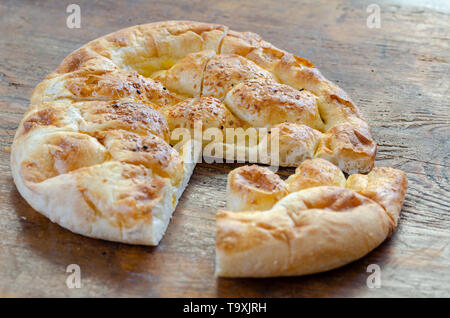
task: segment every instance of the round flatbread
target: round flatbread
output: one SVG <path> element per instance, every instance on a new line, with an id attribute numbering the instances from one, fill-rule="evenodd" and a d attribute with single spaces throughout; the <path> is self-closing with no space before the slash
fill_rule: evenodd
<path id="1" fill-rule="evenodd" d="M 279 49 L 250 32 L 235 32 L 222 25 L 185 21 L 168 21 L 135 26 L 112 33 L 90 42 L 66 57 L 57 69 L 36 87 L 30 99 L 30 106 L 19 126 L 12 145 L 11 167 L 14 180 L 20 193 L 33 208 L 67 229 L 86 236 L 133 244 L 157 245 L 163 236 L 178 201 L 188 182 L 204 142 L 192 139 L 177 144 L 173 133 L 179 128 L 191 131 L 199 120 L 204 129 L 213 128 L 225 131 L 229 128 L 264 129 L 275 132 L 240 150 L 248 155 L 252 147 L 259 149 L 264 145 L 272 145 L 273 135 L 279 138 L 279 158 L 275 163 L 273 157 L 259 158 L 255 162 L 295 167 L 308 158 L 324 158 L 346 173 L 366 173 L 373 168 L 376 145 L 370 134 L 368 124 L 347 94 L 325 78 L 311 62 Z M 318 188 L 295 191 L 291 189 L 306 185 L 298 180 L 285 189 L 279 179 L 278 193 L 249 195 L 257 198 L 262 195 L 267 209 L 276 203 L 277 211 L 286 210 L 283 204 L 296 192 L 299 199 L 342 194 L 359 202 L 353 215 L 362 215 L 369 210 L 368 216 L 376 218 L 392 203 L 383 193 L 368 198 L 349 189 Z M 255 271 L 233 269 L 233 259 L 241 260 L 227 244 L 227 232 L 222 229 L 224 223 L 241 222 L 227 220 L 246 215 L 225 212 L 218 215 L 218 245 L 219 265 L 218 275 L 265 276 L 308 272 L 296 269 L 261 270 L 255 265 Z M 352 259 L 378 244 L 392 226 L 380 216 L 381 230 L 375 233 L 372 242 L 345 259 Z M 218 141 L 226 150 L 231 145 L 225 138 Z M 357 185 L 364 189 L 364 182 Z"/>

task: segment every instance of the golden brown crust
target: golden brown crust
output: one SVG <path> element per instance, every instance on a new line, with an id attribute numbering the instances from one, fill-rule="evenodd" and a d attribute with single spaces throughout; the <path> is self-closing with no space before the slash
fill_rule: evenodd
<path id="1" fill-rule="evenodd" d="M 331 127 L 326 133 L 321 136 L 315 157 L 325 159 L 336 165 L 344 171 L 348 173 L 369 172 L 373 167 L 373 165 L 377 147 L 375 141 L 371 138 L 369 133 L 363 129 L 353 126 L 347 123 Z"/>
<path id="2" fill-rule="evenodd" d="M 349 189 L 333 187 L 315 187 L 290 194 L 268 211 L 235 213 L 229 212 L 221 212 L 217 215 L 216 274 L 223 277 L 262 277 L 304 275 L 329 270 L 346 264 L 365 255 L 385 239 L 389 231 L 389 221 L 383 209 L 375 202 Z"/>
<path id="3" fill-rule="evenodd" d="M 186 128 L 193 130 L 196 122 L 201 122 L 203 130 L 210 128 L 220 128 L 240 126 L 240 122 L 225 106 L 220 100 L 212 97 L 200 97 L 202 98 L 187 99 L 167 109 L 166 116 L 170 130 L 172 131 L 177 128 Z"/>
<path id="4" fill-rule="evenodd" d="M 48 76 L 51 77 L 59 74 L 63 74 L 73 72 L 84 68 L 85 69 L 110 70 L 114 70 L 118 67 L 108 59 L 102 56 L 91 50 L 87 47 L 82 47 L 72 53 L 64 59 L 60 65 L 55 71 L 56 75 L 55 73 Z"/>
<path id="5" fill-rule="evenodd" d="M 269 127 L 288 121 L 307 124 L 312 128 L 328 132 L 323 137 L 317 156 L 332 161 L 347 172 L 367 172 L 372 168 L 376 150 L 366 122 L 353 102 L 341 89 L 324 78 L 311 62 L 279 49 L 264 41 L 255 33 L 230 31 L 225 26 L 187 21 L 166 21 L 133 27 L 121 30 L 90 42 L 65 59 L 55 74 L 38 86 L 32 97 L 32 104 L 57 98 L 88 99 L 133 97 L 154 104 L 159 109 L 164 109 L 179 102 L 181 97 L 174 94 L 170 90 L 186 96 L 214 96 L 221 99 L 228 93 L 230 101 L 227 105 L 240 118 L 251 122 L 250 126 Z M 363 150 L 348 137 L 336 142 L 333 134 L 342 134 L 343 126 L 349 131 L 359 131 L 372 145 Z M 262 85 L 261 90 L 247 89 L 236 102 L 235 86 L 245 86 L 244 81 L 255 84 L 268 82 L 264 79 L 272 79 L 272 85 Z M 167 88 L 147 77 L 151 76 L 163 82 Z M 301 162 L 295 161 L 282 165 L 297 165 Z M 334 144 L 331 148 L 324 147 L 328 144 Z M 57 74 L 66 74 L 63 79 Z M 134 70 L 141 74 L 128 71 Z"/>
<path id="6" fill-rule="evenodd" d="M 85 121 L 80 127 L 81 131 L 92 133 L 99 131 L 121 129 L 131 131 L 140 134 L 153 134 L 160 137 L 165 141 L 169 141 L 169 131 L 166 119 L 162 114 L 149 104 L 144 104 L 134 100 L 114 100 L 110 102 L 96 102 L 76 104 L 82 115 Z"/>
<path id="7" fill-rule="evenodd" d="M 153 78 L 164 84 L 169 89 L 180 94 L 190 97 L 197 97 L 201 95 L 203 80 L 203 72 L 207 63 L 216 53 L 212 49 L 200 52 L 192 53 L 183 58 L 168 70 L 159 73 Z"/>
<path id="8" fill-rule="evenodd" d="M 254 165 L 237 168 L 228 174 L 227 196 L 227 208 L 234 211 L 269 210 L 276 202 L 287 194 L 286 186 L 283 180 L 267 168 Z"/>
<path id="9" fill-rule="evenodd" d="M 16 139 L 24 137 L 34 130 L 62 128 L 62 130 L 77 131 L 90 134 L 100 131 L 121 129 L 134 132 L 140 134 L 154 134 L 168 141 L 169 137 L 169 130 L 167 122 L 164 116 L 156 108 L 153 104 L 147 103 L 145 104 L 139 101 L 130 99 L 119 99 L 121 100 L 103 101 L 91 101 L 72 103 L 61 102 L 53 103 L 42 103 L 34 106 L 26 113 L 18 130 L 17 129 Z"/>
<path id="10" fill-rule="evenodd" d="M 161 201 L 164 194 L 164 190 L 168 188 L 169 184 L 169 179 L 154 178 L 148 170 L 139 166 L 109 162 L 110 166 L 105 169 L 98 169 L 94 166 L 79 170 L 76 174 L 77 188 L 81 194 L 84 200 L 92 209 L 94 218 L 104 218 L 114 227 L 129 229 L 135 227 L 137 223 L 150 224 L 153 216 L 152 211 L 155 206 Z M 115 184 L 115 189 L 111 192 L 112 189 L 107 189 Z"/>
<path id="11" fill-rule="evenodd" d="M 34 145 L 29 150 L 28 158 L 22 162 L 21 167 L 24 180 L 28 182 L 38 183 L 58 175 L 68 173 L 75 170 L 104 162 L 108 157 L 107 151 L 93 138 L 87 135 L 83 134 L 68 132 L 55 132 L 42 136 L 39 140 L 39 144 Z"/>
<path id="12" fill-rule="evenodd" d="M 24 116 L 14 139 L 11 157 L 11 166 L 15 182 L 22 195 L 34 208 L 66 228 L 85 235 L 123 242 L 155 245 L 161 239 L 178 199 L 187 183 L 194 164 L 185 162 L 189 152 L 179 152 L 168 145 L 170 131 L 177 127 L 192 128 L 192 120 L 202 119 L 204 128 L 255 127 L 280 128 L 280 154 L 283 165 L 293 166 L 312 156 L 328 159 L 346 171 L 367 171 L 372 168 L 376 147 L 366 123 L 356 106 L 342 90 L 325 79 L 309 61 L 276 48 L 253 33 L 232 31 L 222 25 L 185 21 L 166 21 L 130 27 L 104 36 L 88 43 L 65 58 L 57 69 L 35 88 L 31 98 L 31 106 Z M 272 181 L 282 186 L 268 195 L 267 208 L 287 193 L 283 182 L 270 175 Z M 228 95 L 228 102 L 219 102 Z"/>
<path id="13" fill-rule="evenodd" d="M 159 108 L 163 108 L 168 105 L 172 105 L 180 101 L 181 98 L 166 88 L 159 82 L 142 76 L 133 71 L 102 71 L 80 70 L 71 73 L 53 77 L 45 80 L 38 85 L 34 91 L 31 98 L 31 104 L 35 104 L 57 100 L 68 99 L 75 101 L 102 100 L 108 101 L 112 99 L 131 98 L 154 104 Z"/>
<path id="14" fill-rule="evenodd" d="M 273 78 L 272 74 L 263 69 L 251 61 L 244 58 L 238 55 L 232 54 L 222 54 L 213 56 L 206 65 L 203 78 L 203 87 L 202 94 L 205 96 L 210 96 L 222 99 L 231 88 L 241 82 L 249 79 L 253 79 L 257 78 L 262 79 L 266 78 L 269 79 Z"/>
<path id="15" fill-rule="evenodd" d="M 301 275 L 324 271 L 338 267 L 364 256 L 386 239 L 396 227 L 407 185 L 405 173 L 391 168 L 376 168 L 367 175 L 351 175 L 346 182 L 341 171 L 330 163 L 321 159 L 306 160 L 286 182 L 290 194 L 278 197 L 279 201 L 269 209 L 249 209 L 247 200 L 255 201 L 265 198 L 258 189 L 247 187 L 241 194 L 239 205 L 248 209 L 239 209 L 239 213 L 228 211 L 220 211 L 216 217 L 217 234 L 216 247 L 216 275 L 224 277 L 263 277 Z M 231 171 L 228 182 L 237 183 L 230 178 L 240 171 Z M 238 168 L 244 171 L 249 168 Z"/>
<path id="16" fill-rule="evenodd" d="M 261 37 L 255 33 L 249 32 L 237 32 L 229 29 L 226 35 L 223 40 L 220 53 L 223 54 L 237 54 L 243 56 L 245 56 L 251 52 L 260 45 L 261 41 Z"/>
<path id="17" fill-rule="evenodd" d="M 404 198 L 408 185 L 406 174 L 402 171 L 387 167 L 381 167 L 379 168 L 374 168 L 368 175 L 355 174 L 350 176 L 346 182 L 346 187 L 352 189 L 365 196 L 379 203 L 386 211 L 392 220 L 392 231 L 397 226 Z"/>
<path id="18" fill-rule="evenodd" d="M 314 129 L 323 130 L 323 124 L 319 114 L 318 103 L 316 96 L 309 92 L 296 90 L 287 85 L 280 84 L 268 79 L 251 79 L 234 86 L 227 94 L 225 101 L 232 112 L 242 120 L 247 122 L 250 126 L 257 127 L 271 127 L 280 123 L 289 122 L 299 124 L 305 124 Z"/>
<path id="19" fill-rule="evenodd" d="M 346 180 L 344 175 L 340 169 L 328 161 L 321 159 L 315 159 L 313 160 L 306 160 L 296 169 L 295 174 L 292 175 L 286 180 L 288 191 L 293 192 L 312 187 L 321 186 L 332 186 L 345 187 Z"/>
<path id="20" fill-rule="evenodd" d="M 280 165 L 290 167 L 295 166 L 307 159 L 313 158 L 318 145 L 319 140 L 322 135 L 319 131 L 302 124 L 296 124 L 287 122 L 275 126 L 271 129 L 270 139 L 267 143 L 269 151 L 273 150 L 271 144 L 272 137 L 278 139 L 279 157 Z"/>
<path id="21" fill-rule="evenodd" d="M 162 177 L 171 179 L 173 184 L 178 184 L 183 179 L 183 161 L 178 152 L 174 149 L 166 142 L 158 136 L 152 135 L 143 136 L 133 133 L 121 130 L 99 132 L 95 134 L 96 138 L 103 144 L 113 160 L 124 162 L 135 165 L 141 165 L 151 170 L 154 174 Z"/>

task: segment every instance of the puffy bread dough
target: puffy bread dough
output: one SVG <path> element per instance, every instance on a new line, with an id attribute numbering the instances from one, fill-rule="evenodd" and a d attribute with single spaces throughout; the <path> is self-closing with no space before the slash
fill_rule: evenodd
<path id="1" fill-rule="evenodd" d="M 306 181 L 301 184 L 308 187 L 292 192 L 281 199 L 268 210 L 262 203 L 259 210 L 255 205 L 245 211 L 236 212 L 220 210 L 216 217 L 216 275 L 223 277 L 264 277 L 302 275 L 326 271 L 346 264 L 362 257 L 382 243 L 396 228 L 407 185 L 406 176 L 402 171 L 389 168 L 376 168 L 368 175 L 351 175 L 346 184 L 342 177 L 320 159 L 314 159 L 298 169 L 297 173 L 307 172 Z M 238 205 L 246 208 L 251 202 L 264 199 L 259 190 L 247 187 Z M 316 177 L 320 182 L 311 182 L 309 174 Z M 312 166 L 316 171 L 308 171 Z M 321 184 L 339 184 L 339 186 Z"/>
<path id="2" fill-rule="evenodd" d="M 222 99 L 231 88 L 244 80 L 257 78 L 262 79 L 273 79 L 273 75 L 269 72 L 260 67 L 251 61 L 240 56 L 233 54 L 229 55 L 225 54 L 220 54 L 212 57 L 206 65 L 203 77 L 203 83 L 202 94 L 205 96 L 211 96 Z"/>
<path id="3" fill-rule="evenodd" d="M 208 61 L 215 55 L 215 51 L 211 50 L 207 50 L 196 53 L 191 53 L 182 59 L 168 70 L 158 74 L 153 78 L 163 83 L 167 88 L 180 94 L 192 97 L 197 97 L 201 95 L 203 76 L 203 72 Z"/>
<path id="4" fill-rule="evenodd" d="M 216 274 L 222 277 L 262 277 L 304 275 L 328 270 L 341 266 L 361 257 L 380 244 L 389 233 L 389 221 L 381 206 L 351 190 L 331 187 L 316 187 L 293 193 L 286 197 L 275 207 L 269 211 L 236 213 L 220 212 L 216 218 L 217 225 Z M 335 210 L 323 204 L 317 208 L 313 206 L 308 208 L 309 203 L 337 197 L 345 198 L 359 205 L 346 208 L 337 205 Z M 325 200 L 329 204 L 333 200 Z"/>
<path id="5" fill-rule="evenodd" d="M 377 146 L 375 142 L 365 130 L 361 128 L 353 126 L 347 123 L 331 127 L 326 133 L 321 136 L 315 155 L 315 157 L 325 159 L 331 162 L 347 173 L 368 172 L 373 168 L 374 161 Z"/>
<path id="6" fill-rule="evenodd" d="M 169 145 L 169 144 L 159 137 L 151 134 L 147 136 L 143 136 L 130 132 L 118 130 L 112 131 L 100 132 L 95 135 L 105 147 L 112 159 L 135 165 L 141 165 L 147 168 L 157 175 L 166 178 L 170 178 L 175 186 L 183 180 L 183 161 L 178 152 Z"/>
<path id="7" fill-rule="evenodd" d="M 328 159 L 345 171 L 368 171 L 372 168 L 376 146 L 370 135 L 367 123 L 349 97 L 339 88 L 324 78 L 310 61 L 278 49 L 251 32 L 235 32 L 222 25 L 185 21 L 167 21 L 131 27 L 109 34 L 88 43 L 65 58 L 57 69 L 39 84 L 32 93 L 30 106 L 19 126 L 12 146 L 11 169 L 18 190 L 31 206 L 62 226 L 82 235 L 122 242 L 151 245 L 158 244 L 192 172 L 199 153 L 198 142 L 193 140 L 170 147 L 170 133 L 174 126 L 191 127 L 192 120 L 199 117 L 206 123 L 205 127 L 265 127 L 269 129 L 280 126 L 280 156 L 282 165 L 296 166 L 306 158 L 317 157 Z M 370 187 L 363 188 L 361 179 L 357 184 L 360 191 L 374 193 Z M 243 97 L 237 93 L 238 88 L 243 89 Z M 258 162 L 274 163 L 269 159 Z"/>
<path id="8" fill-rule="evenodd" d="M 180 97 L 166 89 L 161 83 L 150 78 L 145 78 L 133 71 L 126 71 L 122 70 L 108 71 L 102 70 L 93 72 L 90 70 L 81 70 L 72 73 L 60 75 L 49 78 L 38 84 L 31 98 L 30 103 L 35 104 L 57 100 L 68 99 L 77 101 L 94 100 L 96 101 L 101 100 L 109 101 L 113 99 L 132 98 L 153 104 L 158 108 L 168 105 L 172 105 L 182 100 Z"/>
<path id="9" fill-rule="evenodd" d="M 286 180 L 288 192 L 295 192 L 304 189 L 317 186 L 326 186 L 324 185 L 345 187 L 346 181 L 345 177 L 341 170 L 338 167 L 327 161 L 322 159 L 311 159 L 306 160 L 296 169 L 295 174 L 292 175 Z"/>
<path id="10" fill-rule="evenodd" d="M 187 97 L 212 96 L 222 99 L 227 95 L 232 102 L 225 104 L 236 117 L 252 121 L 251 126 L 244 120 L 240 123 L 246 127 L 257 125 L 270 128 L 284 120 L 306 124 L 323 133 L 322 147 L 316 156 L 330 160 L 346 172 L 367 172 L 372 168 L 376 150 L 366 122 L 350 98 L 338 87 L 324 78 L 311 62 L 279 49 L 264 41 L 256 34 L 249 32 L 235 32 L 221 25 L 184 21 L 167 21 L 132 27 L 118 31 L 93 41 L 68 56 L 57 70 L 37 87 L 32 97 L 32 103 L 55 100 L 103 99 L 129 97 L 152 103 L 153 107 L 165 112 L 168 105 L 174 105 Z M 333 134 L 341 134 L 344 130 L 357 131 L 372 144 L 362 151 L 359 144 L 351 145 L 355 138 L 333 138 Z M 264 84 L 257 94 L 250 89 L 242 97 L 235 94 L 234 86 L 244 86 L 246 81 L 250 83 L 262 83 L 271 82 L 273 87 Z M 289 159 L 280 161 L 282 166 L 296 166 L 301 162 Z M 163 81 L 166 86 L 152 80 L 149 76 Z M 289 157 L 288 152 L 280 152 L 280 157 Z M 279 107 L 284 101 L 288 107 Z M 327 143 L 334 145 L 327 148 Z"/>
<path id="11" fill-rule="evenodd" d="M 172 131 L 177 128 L 183 128 L 194 129 L 196 122 L 201 123 L 202 130 L 210 128 L 219 128 L 223 129 L 226 127 L 238 127 L 242 125 L 240 121 L 230 112 L 220 100 L 212 97 L 203 97 L 199 98 L 187 99 L 167 109 L 166 116 L 170 131 Z"/>
<path id="12" fill-rule="evenodd" d="M 78 131 L 89 134 L 92 134 L 99 131 L 122 129 L 145 135 L 148 134 L 153 134 L 158 136 L 165 140 L 169 140 L 169 130 L 166 118 L 150 104 L 145 104 L 135 100 L 127 99 L 121 99 L 108 102 L 104 101 L 95 101 L 71 103 L 59 102 L 49 102 L 36 105 L 31 107 L 24 117 L 16 133 L 16 138 L 24 137 L 32 131 L 60 128 L 63 130 Z"/>
<path id="13" fill-rule="evenodd" d="M 223 144 L 226 134 L 226 127 L 239 127 L 242 125 L 241 121 L 234 116 L 225 106 L 220 100 L 212 97 L 201 97 L 199 98 L 189 98 L 173 106 L 167 108 L 165 113 L 170 131 L 172 132 L 171 144 L 175 144 L 182 141 L 184 136 L 191 138 L 197 138 L 203 137 L 203 140 L 197 140 L 204 145 L 215 142 L 221 144 L 220 147 L 224 148 Z M 218 129 L 211 132 L 209 137 L 208 128 Z M 197 134 L 202 133 L 202 135 L 198 137 L 195 132 L 196 128 L 198 130 Z"/>
<path id="14" fill-rule="evenodd" d="M 321 132 L 303 124 L 296 124 L 288 122 L 273 126 L 269 134 L 264 138 L 263 138 L 258 146 L 263 154 L 265 148 L 270 155 L 269 158 L 264 158 L 263 163 L 275 165 L 273 158 L 277 151 L 278 153 L 278 163 L 280 166 L 289 167 L 297 166 L 305 160 L 308 159 L 313 158 L 318 145 L 319 140 L 322 135 Z M 273 139 L 275 139 L 275 143 L 271 143 Z"/>
<path id="15" fill-rule="evenodd" d="M 29 150 L 36 139 L 33 134 L 21 143 L 12 154 L 12 160 L 22 163 L 12 171 L 14 180 L 19 191 L 31 206 L 54 222 L 76 233 L 95 238 L 134 244 L 157 245 L 161 239 L 168 225 L 171 216 L 192 173 L 197 154 L 193 154 L 195 146 L 185 145 L 179 159 L 172 153 L 173 160 L 166 169 L 156 164 L 155 175 L 147 166 L 152 166 L 159 155 L 163 159 L 165 154 L 153 153 L 150 158 L 140 155 L 127 159 L 127 153 L 115 154 L 124 156 L 123 161 L 115 160 L 106 161 L 101 155 L 103 147 L 91 149 L 76 147 L 81 154 L 75 151 L 73 144 L 68 157 L 60 148 L 50 156 L 54 157 L 47 161 L 47 167 L 43 167 L 40 163 L 29 159 Z M 173 168 L 177 168 L 176 175 L 167 175 Z M 79 157 L 88 159 L 91 161 L 77 161 Z M 141 160 L 144 164 L 137 164 L 134 160 Z M 73 140 L 64 133 L 66 140 Z M 90 150 L 90 156 L 82 154 Z M 70 166 L 75 160 L 77 167 Z M 42 178 L 42 172 L 47 174 Z M 125 161 L 134 162 L 130 164 Z"/>
<path id="16" fill-rule="evenodd" d="M 21 162 L 21 170 L 23 179 L 34 183 L 38 183 L 50 178 L 86 167 L 102 163 L 107 159 L 108 153 L 104 146 L 96 139 L 88 135 L 75 132 L 56 131 L 41 131 L 31 134 L 23 142 L 27 144 L 26 151 L 26 159 Z"/>
<path id="17" fill-rule="evenodd" d="M 256 127 L 271 127 L 278 124 L 288 122 L 299 124 L 305 124 L 314 129 L 322 130 L 323 124 L 319 113 L 318 104 L 318 100 L 316 96 L 309 92 L 296 90 L 287 85 L 277 83 L 273 81 L 265 79 L 252 79 L 243 82 L 233 87 L 226 96 L 225 102 L 234 114 L 251 126 Z"/>
<path id="18" fill-rule="evenodd" d="M 35 105 L 26 113 L 17 132 L 11 158 L 13 177 L 19 191 L 32 207 L 67 229 L 91 237 L 134 244 L 157 245 L 165 232 L 171 216 L 193 170 L 197 154 L 193 154 L 195 147 L 187 145 L 178 151 L 168 145 L 169 129 L 165 117 L 150 105 L 135 100 L 121 99 L 116 101 L 48 102 Z"/>
<path id="19" fill-rule="evenodd" d="M 405 173 L 395 169 L 387 167 L 383 167 L 379 168 L 374 168 L 368 175 L 357 174 L 351 175 L 346 182 L 346 187 L 352 189 L 365 196 L 368 197 L 377 202 L 384 208 L 392 220 L 395 228 L 397 225 L 405 194 L 408 184 Z"/>
<path id="20" fill-rule="evenodd" d="M 231 211 L 246 211 L 270 209 L 276 202 L 287 194 L 285 182 L 268 168 L 253 165 L 238 168 L 229 173 L 227 187 L 227 208 Z"/>

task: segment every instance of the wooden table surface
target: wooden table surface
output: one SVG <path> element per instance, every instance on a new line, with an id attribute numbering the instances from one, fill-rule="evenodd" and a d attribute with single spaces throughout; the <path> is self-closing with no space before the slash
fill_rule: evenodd
<path id="1" fill-rule="evenodd" d="M 0 296 L 65 296 L 226 297 L 335 297 L 450 296 L 450 188 L 449 183 L 450 149 L 450 5 L 448 1 L 291 1 L 287 0 L 269 1 L 177 1 L 75 1 L 81 8 L 81 29 L 69 29 L 66 25 L 66 6 L 74 1 L 34 1 L 0 0 Z M 132 246 L 86 238 L 65 230 L 34 211 L 19 195 L 12 180 L 9 164 L 10 146 L 17 126 L 28 105 L 28 100 L 34 86 L 56 67 L 66 55 L 88 41 L 121 28 L 137 24 L 170 19 L 185 19 L 225 24 L 236 30 L 256 32 L 277 46 L 313 61 L 327 78 L 336 82 L 351 95 L 369 121 L 378 144 L 376 166 L 391 166 L 406 171 L 410 183 L 399 227 L 390 239 L 364 258 L 342 268 L 325 273 L 301 277 L 265 279 L 218 279 L 214 277 L 215 212 L 225 205 L 226 174 L 235 166 L 199 164 L 159 247 Z M 77 263 L 81 269 L 81 289 L 69 289 L 66 285 L 66 266 Z M 368 264 L 378 264 L 381 269 L 381 288 L 369 289 L 366 285 Z M 377 2 L 381 10 L 381 28 L 367 28 L 368 5 Z M 280 170 L 285 176 L 293 170 Z"/>

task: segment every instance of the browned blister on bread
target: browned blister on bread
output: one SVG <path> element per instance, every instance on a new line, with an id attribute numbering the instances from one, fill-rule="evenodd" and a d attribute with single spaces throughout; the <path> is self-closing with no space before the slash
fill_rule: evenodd
<path id="1" fill-rule="evenodd" d="M 203 82 L 202 95 L 215 97 L 221 99 L 225 97 L 226 93 L 236 85 L 248 79 L 265 79 L 263 78 L 272 79 L 274 75 L 260 67 L 253 62 L 238 55 L 234 54 L 229 55 L 225 54 L 223 55 L 216 55 L 211 58 L 206 65 L 203 77 Z"/>
<path id="2" fill-rule="evenodd" d="M 346 182 L 345 176 L 339 168 L 328 161 L 321 159 L 317 159 L 311 160 L 306 160 L 296 169 L 295 174 L 291 175 L 286 181 L 288 190 L 290 192 L 295 192 L 304 189 L 317 186 L 335 186 L 344 187 Z"/>
<path id="3" fill-rule="evenodd" d="M 346 187 L 352 189 L 365 196 L 368 197 L 377 202 L 384 208 L 392 220 L 393 229 L 397 226 L 406 190 L 408 186 L 406 175 L 403 171 L 387 167 L 376 167 L 371 172 L 366 175 L 358 174 L 351 175 L 346 182 Z"/>
<path id="4" fill-rule="evenodd" d="M 285 182 L 277 175 L 267 168 L 254 165 L 252 166 L 246 166 L 235 169 L 228 174 L 227 197 L 227 208 L 232 211 L 265 210 L 270 209 L 274 204 L 288 193 Z"/>
<path id="5" fill-rule="evenodd" d="M 323 129 L 323 124 L 319 113 L 317 96 L 309 92 L 296 90 L 287 85 L 282 84 L 266 79 L 249 79 L 233 87 L 228 93 L 225 99 L 225 102 L 234 114 L 251 126 L 256 127 L 272 127 L 278 124 L 287 122 L 307 125 L 312 128 L 319 130 Z"/>

